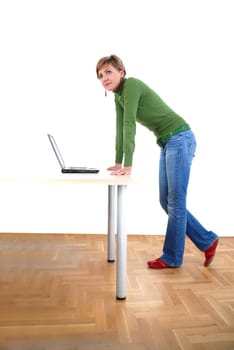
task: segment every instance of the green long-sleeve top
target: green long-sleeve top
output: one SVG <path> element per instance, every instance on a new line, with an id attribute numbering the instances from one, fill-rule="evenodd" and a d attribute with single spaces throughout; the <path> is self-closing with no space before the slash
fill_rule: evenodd
<path id="1" fill-rule="evenodd" d="M 171 109 L 159 96 L 159 95 L 144 83 L 136 78 L 130 77 L 128 78 L 124 78 L 121 84 L 121 87 L 114 91 L 116 111 L 116 153 L 115 162 L 120 164 L 124 163 L 124 166 L 132 166 L 133 156 L 135 146 L 136 122 L 138 122 L 146 127 L 153 132 L 158 140 L 163 138 L 182 125 L 185 124 L 185 120 Z"/>

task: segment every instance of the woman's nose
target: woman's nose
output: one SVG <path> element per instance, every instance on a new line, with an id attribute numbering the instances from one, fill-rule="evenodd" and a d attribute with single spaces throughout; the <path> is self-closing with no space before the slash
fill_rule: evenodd
<path id="1" fill-rule="evenodd" d="M 103 74 L 103 79 L 101 80 L 106 81 L 108 79 L 108 75 L 107 74 Z"/>

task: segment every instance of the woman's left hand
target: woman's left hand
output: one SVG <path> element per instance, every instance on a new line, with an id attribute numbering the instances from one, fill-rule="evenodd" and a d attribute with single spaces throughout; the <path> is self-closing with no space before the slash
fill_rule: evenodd
<path id="1" fill-rule="evenodd" d="M 123 167 L 123 168 L 115 170 L 112 172 L 111 171 L 111 175 L 119 176 L 120 175 L 131 175 L 132 167 Z"/>

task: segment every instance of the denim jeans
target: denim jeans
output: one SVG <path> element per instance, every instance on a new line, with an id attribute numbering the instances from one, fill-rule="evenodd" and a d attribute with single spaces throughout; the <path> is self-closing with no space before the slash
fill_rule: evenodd
<path id="1" fill-rule="evenodd" d="M 187 189 L 189 181 L 191 165 L 196 149 L 196 140 L 192 131 L 188 130 L 172 136 L 161 149 L 160 157 L 159 176 L 159 187 L 160 203 L 162 207 L 168 215 L 168 220 L 166 234 L 163 249 L 163 254 L 161 258 L 164 262 L 173 267 L 177 267 L 182 265 L 184 252 L 185 240 L 186 234 L 202 252 L 209 248 L 218 237 L 214 232 L 206 230 L 192 214 L 187 210 L 186 205 Z"/>

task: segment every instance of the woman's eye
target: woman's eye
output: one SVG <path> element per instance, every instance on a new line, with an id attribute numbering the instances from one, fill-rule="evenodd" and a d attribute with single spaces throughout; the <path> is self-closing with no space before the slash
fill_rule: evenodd
<path id="1" fill-rule="evenodd" d="M 100 73 L 98 76 L 98 80 L 99 78 L 100 80 L 104 78 L 104 76 L 108 76 L 112 74 L 112 71 L 110 70 L 108 70 L 103 73 L 105 74 Z"/>

